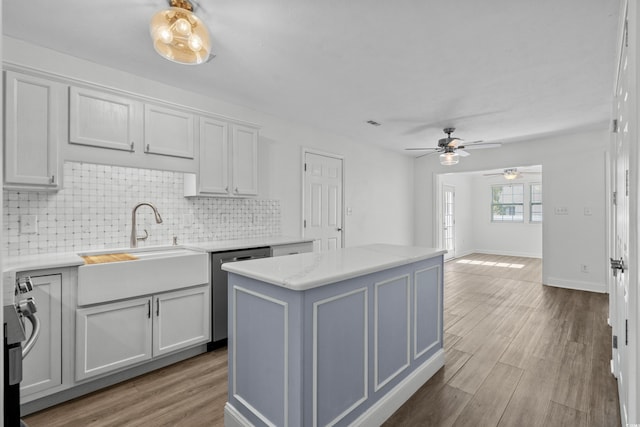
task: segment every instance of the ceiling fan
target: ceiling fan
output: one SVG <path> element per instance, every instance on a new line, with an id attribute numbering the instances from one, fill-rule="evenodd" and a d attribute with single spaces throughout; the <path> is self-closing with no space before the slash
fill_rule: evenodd
<path id="1" fill-rule="evenodd" d="M 483 176 L 502 176 L 508 180 L 513 180 L 521 177 L 526 174 L 531 175 L 540 175 L 540 172 L 522 172 L 517 170 L 517 168 L 507 168 L 501 173 L 497 173 L 483 174 Z"/>
<path id="2" fill-rule="evenodd" d="M 502 143 L 482 143 L 481 140 L 464 143 L 464 139 L 453 137 L 451 135 L 455 130 L 455 128 L 449 127 L 442 129 L 447 136 L 448 137 L 439 139 L 437 147 L 429 148 L 408 148 L 405 150 L 414 151 L 433 151 L 429 153 L 425 155 L 440 153 L 440 163 L 443 165 L 452 165 L 457 164 L 459 160 L 459 156 L 465 157 L 471 154 L 464 150 L 472 149 L 489 148 L 494 148 L 501 147 Z"/>

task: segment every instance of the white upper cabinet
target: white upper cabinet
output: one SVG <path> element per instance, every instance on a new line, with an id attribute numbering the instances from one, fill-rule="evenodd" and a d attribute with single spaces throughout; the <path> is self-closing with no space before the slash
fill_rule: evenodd
<path id="1" fill-rule="evenodd" d="M 177 157 L 194 158 L 194 115 L 185 111 L 164 106 L 145 104 L 144 109 L 144 151 L 147 153 L 164 155 Z"/>
<path id="2" fill-rule="evenodd" d="M 238 125 L 233 125 L 232 146 L 233 170 L 233 194 L 239 196 L 258 195 L 257 160 L 257 149 L 258 133 L 257 129 L 246 126 Z"/>
<path id="3" fill-rule="evenodd" d="M 257 181 L 258 167 L 257 154 L 258 129 L 250 126 L 232 123 L 210 117 L 200 117 L 199 139 L 200 146 L 199 159 L 199 175 L 185 174 L 185 196 L 218 196 L 245 197 L 258 195 L 258 186 Z"/>
<path id="4" fill-rule="evenodd" d="M 5 71 L 5 161 L 4 186 L 9 187 L 55 190 L 60 188 L 60 163 L 58 155 L 60 128 L 59 112 L 64 94 L 64 85 L 44 79 L 11 71 Z"/>
<path id="5" fill-rule="evenodd" d="M 82 88 L 70 87 L 70 93 L 69 106 L 70 110 L 69 119 L 70 126 L 69 133 L 69 142 L 73 144 L 79 144 L 126 151 L 134 151 L 135 146 L 137 119 L 140 103 L 124 97 L 104 92 Z"/>
<path id="6" fill-rule="evenodd" d="M 227 195 L 229 192 L 229 170 L 228 165 L 229 154 L 228 131 L 229 127 L 227 123 L 222 121 L 211 118 L 200 118 L 200 192 L 221 195 Z"/>

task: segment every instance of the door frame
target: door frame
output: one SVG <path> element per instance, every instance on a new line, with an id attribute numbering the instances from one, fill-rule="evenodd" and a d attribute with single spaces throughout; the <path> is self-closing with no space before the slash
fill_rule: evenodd
<path id="1" fill-rule="evenodd" d="M 442 183 L 441 188 L 441 197 L 442 199 L 440 204 L 441 208 L 441 222 L 440 233 L 441 235 L 440 240 L 442 249 L 447 249 L 445 240 L 444 236 L 445 232 L 444 233 L 445 206 L 444 195 L 447 191 L 448 188 L 452 190 L 454 199 L 453 204 L 454 208 L 453 213 L 453 252 L 448 256 L 445 255 L 445 260 L 453 259 L 456 258 L 456 225 L 455 227 L 456 219 L 456 202 L 455 200 L 456 188 L 454 185 Z"/>
<path id="2" fill-rule="evenodd" d="M 319 150 L 306 147 L 302 147 L 300 169 L 302 186 L 301 187 L 301 201 L 300 226 L 302 239 L 305 237 L 305 228 L 304 223 L 305 205 L 306 199 L 305 195 L 306 181 L 305 166 L 307 153 L 336 159 L 340 160 L 342 165 L 341 172 L 341 207 L 340 218 L 342 227 L 341 244 L 341 248 L 346 247 L 347 233 L 347 228 L 345 218 L 345 185 L 346 179 L 345 175 L 346 167 L 346 162 L 344 156 L 339 154 Z"/>

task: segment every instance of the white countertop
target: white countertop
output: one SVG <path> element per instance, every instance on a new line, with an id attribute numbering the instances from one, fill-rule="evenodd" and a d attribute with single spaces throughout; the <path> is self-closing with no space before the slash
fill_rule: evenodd
<path id="1" fill-rule="evenodd" d="M 276 236 L 278 237 L 272 237 L 250 238 L 231 240 L 185 244 L 184 246 L 188 248 L 201 250 L 209 252 L 217 252 L 240 249 L 282 245 L 287 244 L 293 244 L 313 241 L 313 239 L 306 239 L 298 237 Z"/>
<path id="2" fill-rule="evenodd" d="M 416 262 L 445 254 L 447 250 L 421 247 L 390 245 L 386 244 L 374 244 L 370 245 L 341 249 L 336 251 L 305 253 L 279 257 L 223 264 L 222 269 L 237 274 L 293 290 L 306 290 L 332 283 Z"/>
<path id="3" fill-rule="evenodd" d="M 77 254 L 82 253 L 108 253 L 131 252 L 138 250 L 153 249 L 153 247 L 147 247 L 141 246 L 137 249 L 125 248 L 107 248 L 99 250 L 83 250 L 76 252 L 54 253 L 8 257 L 4 259 L 2 269 L 4 273 L 12 273 L 54 268 L 74 267 L 84 265 L 84 260 Z M 306 242 L 311 242 L 313 239 L 305 239 L 298 237 L 275 236 L 277 237 L 267 237 L 193 243 L 189 243 L 177 246 L 184 248 L 196 250 L 204 252 L 217 252 L 240 249 L 291 244 Z"/>

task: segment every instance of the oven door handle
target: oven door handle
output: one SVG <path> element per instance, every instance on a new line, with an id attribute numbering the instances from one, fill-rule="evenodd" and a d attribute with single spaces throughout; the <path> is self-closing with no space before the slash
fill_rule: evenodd
<path id="1" fill-rule="evenodd" d="M 23 360 L 31 350 L 36 342 L 40 332 L 40 322 L 38 317 L 34 314 L 30 314 L 25 317 L 32 323 L 32 330 L 31 334 L 25 343 L 22 350 L 22 354 Z"/>
<path id="2" fill-rule="evenodd" d="M 231 258 L 226 259 L 222 259 L 220 260 L 220 264 L 224 264 L 224 263 L 241 261 L 259 259 L 266 258 L 269 256 L 265 255 L 261 255 L 257 256 L 253 255 L 248 255 L 250 256 L 239 256 Z"/>

